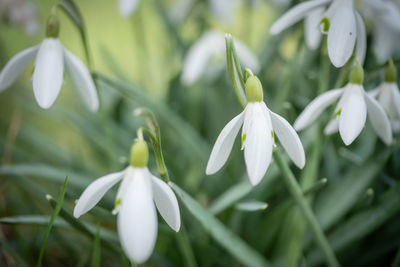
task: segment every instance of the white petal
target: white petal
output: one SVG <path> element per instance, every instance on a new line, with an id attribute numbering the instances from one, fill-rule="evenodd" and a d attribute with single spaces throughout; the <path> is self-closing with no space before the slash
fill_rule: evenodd
<path id="1" fill-rule="evenodd" d="M 271 26 L 270 31 L 271 34 L 277 34 L 294 24 L 300 20 L 304 17 L 312 10 L 321 6 L 325 5 L 331 1 L 329 0 L 311 0 L 313 1 L 308 1 L 297 5 L 284 14 Z"/>
<path id="2" fill-rule="evenodd" d="M 92 182 L 85 190 L 80 197 L 74 209 L 73 215 L 76 219 L 91 209 L 95 206 L 109 189 L 119 181 L 123 178 L 124 171 L 120 171 L 122 172 L 112 173 L 99 178 Z"/>
<path id="3" fill-rule="evenodd" d="M 231 120 L 223 129 L 218 137 L 214 146 L 211 153 L 207 166 L 206 170 L 206 174 L 209 175 L 216 173 L 225 163 L 227 160 L 231 151 L 236 136 L 243 122 L 244 113 L 242 112 Z"/>
<path id="4" fill-rule="evenodd" d="M 135 169 L 134 176 L 128 186 L 126 194 L 124 194 L 117 220 L 118 233 L 121 244 L 128 258 L 132 260 L 137 264 L 140 264 L 146 261 L 151 255 L 154 248 L 157 236 L 157 217 L 156 210 L 152 196 L 151 175 L 146 167 L 142 169 Z"/>
<path id="5" fill-rule="evenodd" d="M 179 207 L 178 202 L 175 195 L 170 187 L 164 182 L 160 179 L 152 175 L 152 180 L 153 198 L 155 202 L 157 208 L 159 212 L 163 218 L 172 229 L 177 232 L 179 231 L 181 223 Z"/>
<path id="6" fill-rule="evenodd" d="M 273 130 L 278 138 L 280 142 L 287 152 L 289 156 L 292 160 L 299 168 L 303 168 L 305 164 L 305 153 L 301 142 L 296 132 L 293 128 L 284 118 L 277 114 L 270 111 L 271 121 L 272 122 Z"/>
<path id="7" fill-rule="evenodd" d="M 342 102 L 340 115 L 339 116 L 339 130 L 341 137 L 343 141 L 346 145 L 350 145 L 361 132 L 365 124 L 367 113 L 366 105 L 364 98 L 364 90 L 361 85 L 350 84 L 346 89 L 342 97 L 343 102 Z"/>
<path id="8" fill-rule="evenodd" d="M 255 103 L 250 103 L 247 105 L 253 105 L 252 114 L 249 118 L 249 120 L 246 124 L 246 141 L 244 148 L 244 154 L 247 170 L 251 184 L 253 185 L 257 185 L 265 175 L 272 158 L 273 141 L 272 136 L 272 128 L 270 116 L 267 108 L 263 102 L 257 102 Z"/>
<path id="9" fill-rule="evenodd" d="M 353 1 L 345 0 L 341 0 L 340 4 L 338 4 L 334 14 L 332 17 L 328 34 L 327 44 L 328 46 L 328 53 L 331 61 L 334 66 L 338 67 L 342 67 L 349 59 L 353 53 L 354 47 L 356 40 L 357 34 L 356 21 Z"/>
<path id="10" fill-rule="evenodd" d="M 367 47 L 367 38 L 365 26 L 362 18 L 358 12 L 355 12 L 356 16 L 357 33 L 356 48 L 356 55 L 361 65 L 363 65 L 365 58 Z"/>
<path id="11" fill-rule="evenodd" d="M 392 100 L 393 101 L 392 104 L 393 107 L 391 116 L 395 118 L 396 119 L 400 119 L 400 92 L 397 83 L 392 83 L 390 84 L 389 85 L 391 90 Z"/>
<path id="12" fill-rule="evenodd" d="M 388 60 L 396 51 L 399 51 L 399 47 L 397 44 L 399 39 L 400 39 L 396 31 L 389 27 L 384 23 L 379 20 L 377 20 L 374 25 L 373 38 L 373 46 L 374 52 L 377 58 L 377 63 L 382 64 Z"/>
<path id="13" fill-rule="evenodd" d="M 122 16 L 126 17 L 131 15 L 136 9 L 139 2 L 139 0 L 119 0 L 118 3 L 119 11 Z"/>
<path id="14" fill-rule="evenodd" d="M 8 62 L 5 66 L 0 74 L 0 92 L 8 88 L 18 77 L 22 72 L 26 65 L 33 59 L 37 52 L 39 48 L 39 46 L 35 46 L 30 48 L 29 48 L 22 51 L 17 54 L 13 57 Z"/>
<path id="15" fill-rule="evenodd" d="M 367 107 L 368 115 L 370 121 L 375 131 L 379 137 L 383 140 L 386 145 L 390 145 L 392 142 L 392 132 L 389 119 L 388 118 L 380 104 L 373 98 L 367 94 L 365 92 L 364 96 Z"/>
<path id="16" fill-rule="evenodd" d="M 47 109 L 53 104 L 59 93 L 63 82 L 64 63 L 63 48 L 58 39 L 48 38 L 41 43 L 36 59 L 33 77 L 33 88 L 35 97 L 38 103 L 42 108 Z"/>
<path id="17" fill-rule="evenodd" d="M 320 7 L 313 10 L 306 16 L 304 24 L 305 30 L 305 40 L 308 47 L 313 50 L 317 49 L 320 43 L 321 39 L 322 36 L 320 31 L 319 26 L 324 9 L 324 8 Z"/>
<path id="18" fill-rule="evenodd" d="M 296 120 L 294 124 L 294 128 L 298 131 L 304 129 L 309 125 L 331 104 L 340 97 L 343 92 L 343 89 L 333 89 L 316 97 L 304 110 L 299 116 Z"/>
<path id="19" fill-rule="evenodd" d="M 339 128 L 339 121 L 336 117 L 335 119 L 331 120 L 326 126 L 324 129 L 324 134 L 326 135 L 330 135 L 334 133 L 338 132 Z"/>
<path id="20" fill-rule="evenodd" d="M 99 103 L 97 92 L 94 83 L 90 74 L 88 70 L 81 60 L 71 53 L 65 49 L 64 51 L 65 55 L 65 60 L 66 68 L 70 75 L 75 86 L 78 90 L 82 97 L 85 103 L 87 104 L 91 111 L 95 111 L 98 109 Z"/>

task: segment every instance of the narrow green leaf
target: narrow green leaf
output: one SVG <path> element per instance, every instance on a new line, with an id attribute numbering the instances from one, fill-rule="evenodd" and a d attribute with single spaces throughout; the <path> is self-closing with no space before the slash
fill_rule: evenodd
<path id="1" fill-rule="evenodd" d="M 268 207 L 268 204 L 264 202 L 258 201 L 252 200 L 254 201 L 244 201 L 237 204 L 235 206 L 236 209 L 242 211 L 248 211 L 248 212 L 264 210 Z"/>
<path id="2" fill-rule="evenodd" d="M 64 197 L 66 189 L 68 177 L 66 177 L 59 197 L 55 208 L 50 219 L 48 226 L 44 235 L 42 243 L 38 260 L 37 266 L 40 267 L 42 266 L 42 261 L 44 254 L 47 241 L 49 235 L 52 228 L 54 222 L 57 216 L 61 209 L 64 199 Z"/>
<path id="3" fill-rule="evenodd" d="M 351 172 L 347 174 L 345 178 L 334 186 L 328 187 L 318 200 L 316 201 L 315 212 L 318 219 L 323 229 L 327 229 L 343 217 L 350 208 L 355 204 L 362 194 L 366 191 L 368 187 L 378 175 L 390 155 L 390 150 L 386 150 L 378 155 L 375 155 L 361 166 L 352 170 Z"/>
<path id="4" fill-rule="evenodd" d="M 334 249 L 334 250 L 339 252 L 347 248 L 348 246 L 366 236 L 373 231 L 384 224 L 390 218 L 400 211 L 400 183 L 397 183 L 397 185 L 393 187 L 380 197 L 377 204 L 370 208 L 359 212 L 355 214 L 344 223 L 332 231 L 328 238 Z M 317 264 L 321 262 L 322 256 L 317 250 L 313 250 L 307 258 L 309 259 L 310 263 Z"/>
<path id="5" fill-rule="evenodd" d="M 189 211 L 201 224 L 204 228 L 214 239 L 217 242 L 241 262 L 245 265 L 252 266 L 269 266 L 269 262 L 257 251 L 251 247 L 232 232 L 213 216 L 210 212 L 205 209 L 189 195 L 175 184 L 170 182 L 171 187 L 173 188 L 179 198 Z"/>
<path id="6" fill-rule="evenodd" d="M 253 188 L 250 183 L 246 177 L 244 180 L 237 184 L 236 184 L 221 194 L 221 196 L 212 203 L 209 208 L 209 211 L 214 214 L 217 214 L 229 207 L 238 201 L 249 193 L 252 189 Z"/>
<path id="7" fill-rule="evenodd" d="M 19 215 L 21 216 L 6 217 L 0 218 L 0 223 L 3 224 L 20 224 L 39 225 L 48 225 L 51 218 L 51 216 L 39 215 Z M 53 226 L 64 227 L 68 226 L 68 224 L 63 220 L 59 218 L 56 218 L 53 223 Z"/>

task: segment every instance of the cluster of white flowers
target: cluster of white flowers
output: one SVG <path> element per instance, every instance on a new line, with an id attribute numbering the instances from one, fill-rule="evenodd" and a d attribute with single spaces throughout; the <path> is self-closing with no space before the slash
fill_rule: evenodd
<path id="1" fill-rule="evenodd" d="M 355 50 L 356 55 L 361 64 L 364 62 L 367 46 L 367 37 L 366 30 L 363 18 L 360 14 L 372 21 L 374 26 L 375 38 L 375 44 L 374 48 L 377 56 L 381 62 L 388 60 L 392 54 L 397 48 L 395 40 L 398 38 L 400 31 L 400 10 L 389 0 L 362 0 L 357 2 L 357 6 L 354 0 L 311 0 L 298 4 L 287 12 L 273 24 L 270 30 L 270 34 L 277 34 L 304 18 L 305 18 L 305 39 L 308 46 L 312 49 L 316 49 L 319 45 L 321 38 L 321 34 L 327 34 L 327 44 L 329 57 L 333 65 L 337 67 L 341 67 L 348 61 Z"/>
<path id="2" fill-rule="evenodd" d="M 273 24 L 270 30 L 271 34 L 277 34 L 305 17 L 305 39 L 308 46 L 313 49 L 319 46 L 322 34 L 327 34 L 327 45 L 329 58 L 334 66 L 342 68 L 355 52 L 357 60 L 350 73 L 349 83 L 342 88 L 331 90 L 320 95 L 307 106 L 294 123 L 294 128 L 281 116 L 271 111 L 263 101 L 263 88 L 258 78 L 250 71 L 245 83 L 246 106 L 241 113 L 228 122 L 219 135 L 212 150 L 205 173 L 210 175 L 215 173 L 222 168 L 228 159 L 236 137 L 242 127 L 241 148 L 244 152 L 245 165 L 251 184 L 256 185 L 262 180 L 272 160 L 276 137 L 296 166 L 303 169 L 306 159 L 302 144 L 295 130 L 302 130 L 315 121 L 326 108 L 339 99 L 332 118 L 323 131 L 327 134 L 339 132 L 345 145 L 350 145 L 359 135 L 364 127 L 367 115 L 375 131 L 386 145 L 390 145 L 393 139 L 392 132 L 400 132 L 400 95 L 397 83 L 397 71 L 392 62 L 388 66 L 384 83 L 367 94 L 363 88 L 364 76 L 362 67 L 367 47 L 367 35 L 364 18 L 373 22 L 374 46 L 378 61 L 385 61 L 399 50 L 395 41 L 400 39 L 400 12 L 396 5 L 388 0 L 363 0 L 356 6 L 354 0 L 312 0 L 303 2 L 292 8 Z M 74 210 L 74 217 L 79 217 L 94 207 L 111 187 L 122 180 L 116 197 L 114 213 L 118 215 L 117 219 L 118 233 L 122 246 L 128 257 L 137 263 L 145 262 L 151 255 L 157 238 L 157 209 L 170 227 L 179 232 L 181 222 L 178 202 L 169 185 L 151 174 L 147 167 L 148 161 L 148 149 L 146 143 L 140 135 L 133 145 L 131 151 L 131 164 L 125 170 L 98 178 L 89 185 L 78 200 Z M 36 57 L 32 81 L 34 94 L 39 106 L 45 109 L 50 108 L 56 100 L 62 86 L 65 67 L 85 102 L 92 111 L 96 111 L 99 106 L 98 95 L 90 73 L 81 60 L 64 48 L 58 39 L 59 25 L 57 18 L 52 14 L 48 20 L 46 37 L 41 44 L 22 51 L 13 57 L 5 66 L 0 74 L 0 91 L 4 90 L 12 85 L 30 61 Z M 208 31 L 189 49 L 184 62 L 181 80 L 184 85 L 191 85 L 201 77 L 212 79 L 224 67 L 225 47 L 223 34 L 216 31 Z M 239 60 L 256 72 L 261 68 L 256 56 L 240 41 L 235 40 Z M 119 8 L 122 15 L 127 16 L 133 13 L 138 6 L 139 0 L 119 0 Z M 231 1 L 210 1 L 214 9 L 230 13 L 225 6 L 236 7 Z M 227 18 L 226 14 L 221 16 Z"/>

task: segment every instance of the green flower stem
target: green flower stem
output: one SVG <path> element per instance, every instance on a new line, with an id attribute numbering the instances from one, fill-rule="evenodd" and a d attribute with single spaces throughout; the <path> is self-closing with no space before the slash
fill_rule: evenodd
<path id="1" fill-rule="evenodd" d="M 280 169 L 283 176 L 283 179 L 287 186 L 289 190 L 304 216 L 308 222 L 314 235 L 316 241 L 322 250 L 326 258 L 327 262 L 330 267 L 340 267 L 339 263 L 319 224 L 311 208 L 303 194 L 301 189 L 296 179 L 287 164 L 279 153 L 279 151 L 274 151 L 274 158 L 278 165 Z"/>

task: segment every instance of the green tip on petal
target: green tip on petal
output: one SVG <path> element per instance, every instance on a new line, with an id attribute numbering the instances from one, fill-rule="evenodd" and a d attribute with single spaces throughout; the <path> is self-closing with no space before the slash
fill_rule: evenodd
<path id="1" fill-rule="evenodd" d="M 394 61 L 390 60 L 386 69 L 385 77 L 385 81 L 389 83 L 395 83 L 397 80 L 397 71 L 396 67 L 393 62 Z"/>
<path id="2" fill-rule="evenodd" d="M 263 101 L 263 89 L 260 80 L 256 77 L 258 76 L 251 76 L 247 78 L 245 86 L 245 91 L 248 102 L 259 102 Z"/>
<path id="3" fill-rule="evenodd" d="M 148 152 L 148 147 L 146 142 L 142 139 L 137 139 L 134 143 L 131 148 L 131 152 L 130 165 L 137 168 L 142 168 L 147 166 L 149 153 Z"/>
<path id="4" fill-rule="evenodd" d="M 329 31 L 330 25 L 330 21 L 328 17 L 325 17 L 321 20 L 320 25 L 320 29 L 323 31 L 321 32 L 327 33 Z"/>
<path id="5" fill-rule="evenodd" d="M 349 82 L 353 84 L 357 84 L 361 85 L 363 84 L 364 76 L 364 71 L 358 60 L 357 59 L 356 63 L 351 70 L 349 77 Z"/>
<path id="6" fill-rule="evenodd" d="M 46 36 L 47 37 L 54 38 L 58 38 L 59 33 L 60 25 L 58 18 L 55 14 L 51 14 L 53 15 L 50 15 L 47 21 Z"/>

